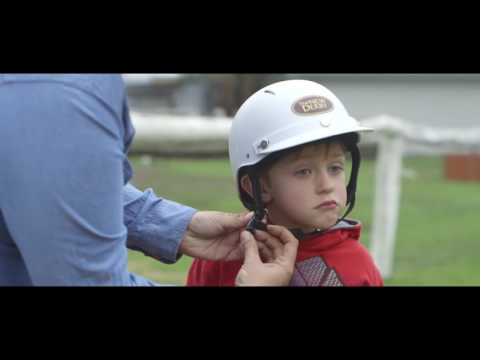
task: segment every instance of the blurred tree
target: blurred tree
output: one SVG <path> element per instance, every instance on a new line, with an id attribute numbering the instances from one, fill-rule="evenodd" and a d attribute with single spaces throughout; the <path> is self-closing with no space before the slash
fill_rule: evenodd
<path id="1" fill-rule="evenodd" d="M 272 82 L 285 79 L 285 74 L 178 74 L 179 76 L 162 77 L 152 78 L 150 82 L 142 85 L 128 87 L 128 94 L 134 108 L 151 111 L 161 107 L 163 112 L 167 110 L 180 114 L 197 114 L 208 116 L 219 114 L 223 114 L 229 117 L 233 117 L 243 102 L 253 93 Z M 154 76 L 159 74 L 151 74 Z"/>
<path id="2" fill-rule="evenodd" d="M 208 76 L 212 84 L 211 88 L 211 92 L 213 107 L 219 107 L 223 109 L 228 117 L 234 116 L 241 104 L 251 95 L 258 90 L 272 82 L 283 79 L 283 74 L 213 74 Z"/>

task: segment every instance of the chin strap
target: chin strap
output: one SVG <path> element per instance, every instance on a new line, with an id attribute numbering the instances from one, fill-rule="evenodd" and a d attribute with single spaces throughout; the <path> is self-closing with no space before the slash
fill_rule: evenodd
<path id="1" fill-rule="evenodd" d="M 266 224 L 261 221 L 265 218 L 266 213 L 261 197 L 261 192 L 260 183 L 258 177 L 253 172 L 249 172 L 248 175 L 251 181 L 252 186 L 252 190 L 255 204 L 254 217 L 250 221 L 247 226 L 246 230 L 251 232 L 253 234 L 256 229 L 266 231 Z"/>
<path id="2" fill-rule="evenodd" d="M 298 240 L 302 240 L 307 237 L 314 235 L 320 234 L 328 230 L 329 229 L 321 230 L 317 229 L 309 233 L 306 233 L 304 232 L 300 229 L 289 229 L 289 230 Z"/>
<path id="3" fill-rule="evenodd" d="M 337 225 L 341 221 L 345 219 L 348 214 L 353 210 L 355 203 L 356 198 L 356 194 L 357 180 L 361 161 L 361 157 L 359 149 L 357 145 L 352 145 L 349 149 L 352 159 L 352 167 L 350 179 L 349 183 L 347 186 L 347 201 L 348 207 L 346 211 L 342 217 L 337 221 Z"/>

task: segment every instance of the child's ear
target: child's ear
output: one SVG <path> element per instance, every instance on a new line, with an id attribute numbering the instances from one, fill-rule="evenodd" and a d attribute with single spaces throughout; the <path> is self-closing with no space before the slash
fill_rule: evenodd
<path id="1" fill-rule="evenodd" d="M 252 184 L 248 175 L 243 175 L 240 181 L 241 188 L 246 192 L 253 198 Z"/>
<path id="2" fill-rule="evenodd" d="M 270 193 L 270 188 L 267 181 L 262 177 L 260 179 L 261 192 L 262 202 L 265 204 L 269 203 L 272 199 L 272 197 Z M 253 194 L 252 185 L 250 178 L 246 175 L 244 175 L 240 180 L 240 184 L 242 189 L 246 192 L 253 198 Z"/>

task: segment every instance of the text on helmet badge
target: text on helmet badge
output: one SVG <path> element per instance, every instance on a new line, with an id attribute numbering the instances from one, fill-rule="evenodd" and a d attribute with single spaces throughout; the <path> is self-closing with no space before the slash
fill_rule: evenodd
<path id="1" fill-rule="evenodd" d="M 320 96 L 308 96 L 310 97 L 305 97 L 298 100 L 292 105 L 292 111 L 297 114 L 302 115 L 306 115 L 322 113 L 328 112 L 333 110 L 333 106 L 332 102 L 328 99 L 324 97 Z"/>

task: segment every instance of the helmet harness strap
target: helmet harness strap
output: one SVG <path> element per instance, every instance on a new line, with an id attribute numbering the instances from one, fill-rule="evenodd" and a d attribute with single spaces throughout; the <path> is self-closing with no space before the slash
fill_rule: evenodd
<path id="1" fill-rule="evenodd" d="M 252 234 L 256 229 L 266 231 L 266 225 L 262 221 L 264 218 L 266 213 L 261 197 L 261 188 L 259 178 L 256 174 L 254 170 L 250 170 L 248 173 L 248 177 L 249 177 L 252 185 L 252 189 L 255 206 L 254 207 L 254 217 L 250 221 L 247 226 L 246 230 L 250 231 Z"/>

